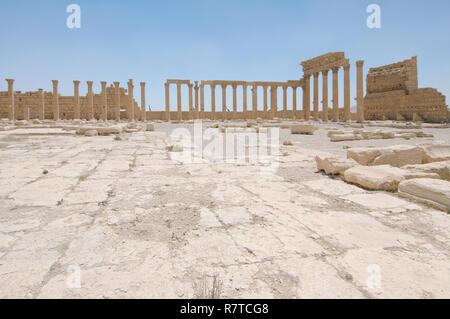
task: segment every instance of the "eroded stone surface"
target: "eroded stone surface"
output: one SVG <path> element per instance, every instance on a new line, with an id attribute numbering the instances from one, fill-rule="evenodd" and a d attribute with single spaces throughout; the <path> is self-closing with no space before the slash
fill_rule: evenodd
<path id="1" fill-rule="evenodd" d="M 372 192 L 316 172 L 315 156 L 345 158 L 345 149 L 330 142 L 323 127 L 312 136 L 290 135 L 289 129 L 281 132 L 280 140 L 291 139 L 294 146 L 281 146 L 277 170 L 266 172 L 260 164 L 243 165 L 206 162 L 181 164 L 170 160 L 167 148 L 174 143 L 168 136 L 174 127 L 169 124 L 154 122 L 154 131 L 129 127 L 137 132 L 112 136 L 80 136 L 71 128 L 22 128 L 0 132 L 0 205 L 0 298 L 192 298 L 198 294 L 198 285 L 216 276 L 222 283 L 221 298 L 394 298 L 449 297 L 448 256 L 450 241 L 450 223 L 447 214 L 412 200 L 383 192 Z M 381 271 L 381 284 L 374 287 L 367 284 L 372 269 Z M 76 276 L 78 270 L 80 275 L 80 287 L 73 286 Z M 379 143 L 378 139 L 348 143 Z"/>

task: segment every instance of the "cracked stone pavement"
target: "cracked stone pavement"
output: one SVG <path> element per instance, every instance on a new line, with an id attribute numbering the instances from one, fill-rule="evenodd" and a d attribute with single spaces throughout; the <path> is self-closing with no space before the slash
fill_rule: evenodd
<path id="1" fill-rule="evenodd" d="M 274 173 L 263 172 L 259 166 L 210 163 L 182 165 L 169 159 L 166 147 L 171 143 L 168 137 L 169 124 L 155 124 L 156 131 L 124 134 L 119 142 L 112 136 L 83 137 L 55 128 L 19 129 L 0 133 L 0 298 L 193 298 L 196 294 L 196 284 L 215 275 L 222 283 L 221 298 L 450 298 L 450 221 L 447 214 L 386 192 L 370 192 L 316 172 L 314 156 L 326 153 L 326 133 L 317 136 L 281 137 L 293 140 L 294 146 L 282 146 L 279 169 Z M 78 267 L 81 279 L 79 288 L 70 288 L 71 267 Z M 380 285 L 370 285 L 373 265 L 379 270 Z M 325 146 L 313 146 L 315 139 Z"/>

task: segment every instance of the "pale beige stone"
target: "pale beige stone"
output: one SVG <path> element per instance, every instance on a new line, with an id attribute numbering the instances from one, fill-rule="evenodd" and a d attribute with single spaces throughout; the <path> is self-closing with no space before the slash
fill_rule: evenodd
<path id="1" fill-rule="evenodd" d="M 423 151 L 424 155 L 424 157 L 423 161 L 426 165 L 426 163 L 430 163 L 450 160 L 450 145 L 446 144 L 433 144 L 431 145 L 422 145 L 421 147 Z"/>
<path id="2" fill-rule="evenodd" d="M 432 179 L 412 179 L 400 183 L 399 188 L 400 193 L 426 202 L 435 205 L 440 206 L 450 212 L 450 182 L 442 180 Z"/>
<path id="3" fill-rule="evenodd" d="M 317 166 L 318 171 L 325 171 L 326 174 L 333 175 L 337 175 L 342 174 L 348 169 L 359 164 L 352 159 L 341 158 L 337 157 L 326 157 L 316 156 L 315 159 Z"/>
<path id="4" fill-rule="evenodd" d="M 399 182 L 407 179 L 422 178 L 434 178 L 438 179 L 440 176 L 434 173 L 414 172 L 388 165 L 372 166 L 365 166 L 359 165 L 348 169 L 344 173 L 343 177 L 345 181 L 362 186 L 367 189 L 376 190 L 397 191 Z"/>
<path id="5" fill-rule="evenodd" d="M 397 145 L 397 146 L 374 148 L 353 148 L 347 151 L 347 158 L 352 158 L 360 164 L 373 166 L 376 165 L 383 165 L 387 164 L 398 167 L 410 164 L 421 164 L 423 160 L 423 150 L 419 147 L 407 145 Z"/>
<path id="6" fill-rule="evenodd" d="M 435 173 L 439 175 L 441 179 L 448 180 L 450 181 L 450 161 L 445 161 L 441 162 L 435 162 L 427 164 L 421 164 L 423 165 L 418 164 L 414 165 L 406 165 L 401 168 L 416 171 L 430 173 Z"/>
<path id="7" fill-rule="evenodd" d="M 313 125 L 309 125 L 305 124 L 304 125 L 298 124 L 291 126 L 291 134 L 298 134 L 313 135 L 314 133 L 317 129 L 317 127 Z"/>
<path id="8" fill-rule="evenodd" d="M 98 131 L 96 130 L 88 130 L 84 132 L 84 135 L 87 136 L 98 136 Z"/>

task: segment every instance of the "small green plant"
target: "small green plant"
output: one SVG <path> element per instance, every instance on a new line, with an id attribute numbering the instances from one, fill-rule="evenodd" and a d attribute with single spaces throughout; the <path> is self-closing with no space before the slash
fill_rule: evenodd
<path id="1" fill-rule="evenodd" d="M 173 145 L 166 147 L 166 150 L 169 152 L 183 152 L 183 148 L 181 146 L 177 145 Z"/>
<path id="2" fill-rule="evenodd" d="M 122 141 L 122 138 L 118 135 L 117 134 L 114 138 L 115 141 Z"/>
<path id="3" fill-rule="evenodd" d="M 291 141 L 287 140 L 289 141 L 284 141 L 283 144 L 285 146 L 293 146 L 293 145 L 292 141 Z"/>
<path id="4" fill-rule="evenodd" d="M 285 157 L 289 156 L 289 153 L 287 152 L 283 152 L 282 156 Z"/>
<path id="5" fill-rule="evenodd" d="M 343 146 L 343 149 L 350 149 L 351 147 L 347 145 Z"/>
<path id="6" fill-rule="evenodd" d="M 57 202 L 57 206 L 61 206 L 63 202 L 63 199 L 62 199 Z"/>
<path id="7" fill-rule="evenodd" d="M 44 169 L 42 172 L 43 175 L 47 175 L 49 173 L 48 170 Z"/>

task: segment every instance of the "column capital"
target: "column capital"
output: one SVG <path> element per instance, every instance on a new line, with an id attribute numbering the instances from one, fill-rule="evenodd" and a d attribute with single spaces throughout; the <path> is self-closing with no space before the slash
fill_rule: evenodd
<path id="1" fill-rule="evenodd" d="M 194 81 L 196 87 L 198 87 L 198 85 L 199 81 Z"/>
<path id="2" fill-rule="evenodd" d="M 314 74 L 314 77 L 318 78 L 316 77 L 318 77 L 320 72 L 314 72 L 313 76 Z"/>
<path id="3" fill-rule="evenodd" d="M 147 82 L 140 82 L 140 85 L 141 87 L 145 87 L 146 83 Z"/>
<path id="4" fill-rule="evenodd" d="M 80 83 L 80 81 L 79 80 L 75 80 L 72 82 L 76 85 L 79 85 Z"/>
<path id="5" fill-rule="evenodd" d="M 332 70 L 333 73 L 338 73 L 338 72 L 340 68 L 341 67 L 333 67 Z"/>
<path id="6" fill-rule="evenodd" d="M 350 63 L 346 64 L 343 66 L 344 70 L 349 70 L 350 68 L 350 64 L 348 64 Z"/>
<path id="7" fill-rule="evenodd" d="M 311 74 L 306 73 L 305 75 L 304 73 L 304 78 L 306 79 L 310 79 L 311 75 Z"/>
<path id="8" fill-rule="evenodd" d="M 52 80 L 52 84 L 54 85 L 58 85 L 58 82 L 60 81 L 56 80 Z"/>
<path id="9" fill-rule="evenodd" d="M 102 87 L 106 86 L 107 82 L 106 81 L 102 81 L 100 82 L 102 86 Z"/>
<path id="10" fill-rule="evenodd" d="M 360 60 L 356 61 L 357 68 L 358 67 L 362 67 L 364 63 L 364 60 Z"/>
<path id="11" fill-rule="evenodd" d="M 10 84 L 14 83 L 15 80 L 13 79 L 5 79 L 6 83 L 7 81 L 9 85 Z"/>
<path id="12" fill-rule="evenodd" d="M 44 89 L 40 88 L 39 87 L 38 92 L 43 92 L 43 90 Z"/>
<path id="13" fill-rule="evenodd" d="M 120 82 L 116 81 L 113 82 L 113 83 L 117 89 L 120 85 Z"/>
<path id="14" fill-rule="evenodd" d="M 322 70 L 321 72 L 323 76 L 328 76 L 329 70 L 329 69 L 325 70 Z"/>
<path id="15" fill-rule="evenodd" d="M 210 84 L 210 86 L 213 90 L 214 88 L 215 90 L 216 84 Z"/>

